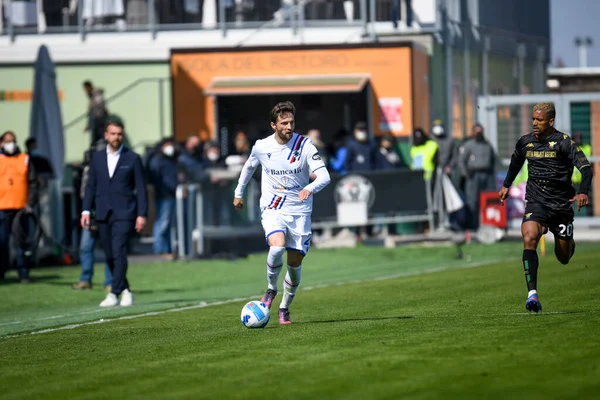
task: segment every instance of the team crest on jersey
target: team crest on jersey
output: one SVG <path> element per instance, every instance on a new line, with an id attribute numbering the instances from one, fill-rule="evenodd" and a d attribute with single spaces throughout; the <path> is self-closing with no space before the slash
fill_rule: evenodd
<path id="1" fill-rule="evenodd" d="M 271 156 L 271 153 L 267 153 L 268 158 L 272 157 Z"/>
<path id="2" fill-rule="evenodd" d="M 534 147 L 534 144 L 533 143 L 529 143 L 525 146 L 527 147 L 531 147 L 530 148 Z"/>
<path id="3" fill-rule="evenodd" d="M 556 142 L 552 141 L 547 143 L 549 144 L 549 147 L 551 149 L 553 149 L 556 144 Z"/>

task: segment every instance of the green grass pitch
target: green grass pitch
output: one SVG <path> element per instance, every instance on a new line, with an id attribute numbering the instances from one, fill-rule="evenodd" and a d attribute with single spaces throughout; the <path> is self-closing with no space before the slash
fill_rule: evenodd
<path id="1" fill-rule="evenodd" d="M 143 399 L 434 399 L 566 399 L 598 398 L 600 391 L 600 247 L 596 244 L 579 244 L 574 258 L 568 266 L 558 264 L 549 245 L 548 254 L 540 259 L 539 292 L 544 311 L 536 315 L 525 312 L 526 287 L 520 260 L 520 243 L 502 243 L 490 246 L 472 245 L 465 247 L 466 260 L 453 260 L 453 248 L 416 246 L 391 249 L 371 248 L 312 250 L 304 262 L 302 283 L 291 309 L 293 325 L 278 326 L 276 311 L 282 294 L 275 299 L 270 323 L 265 329 L 249 330 L 240 323 L 240 310 L 247 299 L 259 299 L 266 286 L 264 253 L 243 260 L 134 264 L 129 273 L 136 302 L 134 307 L 103 310 L 96 307 L 103 297 L 101 264 L 96 267 L 95 286 L 92 291 L 76 292 L 69 287 L 78 278 L 79 268 L 38 269 L 31 274 L 37 279 L 32 285 L 8 284 L 0 285 L 0 398 L 5 399 L 97 399 L 120 398 Z"/>

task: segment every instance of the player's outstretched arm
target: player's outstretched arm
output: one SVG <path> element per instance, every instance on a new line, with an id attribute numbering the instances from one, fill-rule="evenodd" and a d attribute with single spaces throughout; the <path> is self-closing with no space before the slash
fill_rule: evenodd
<path id="1" fill-rule="evenodd" d="M 237 187 L 235 187 L 233 204 L 235 208 L 239 210 L 242 209 L 244 204 L 243 199 L 243 195 L 246 187 L 252 178 L 256 169 L 260 163 L 258 158 L 255 153 L 255 147 L 253 146 L 251 153 L 248 159 L 245 163 L 240 174 Z"/>
<path id="2" fill-rule="evenodd" d="M 515 149 L 511 157 L 511 161 L 502 187 L 499 192 L 499 198 L 502 203 L 508 198 L 509 190 L 520 171 L 525 161 L 525 157 L 523 151 L 523 145 L 521 139 L 519 139 L 516 144 Z"/>

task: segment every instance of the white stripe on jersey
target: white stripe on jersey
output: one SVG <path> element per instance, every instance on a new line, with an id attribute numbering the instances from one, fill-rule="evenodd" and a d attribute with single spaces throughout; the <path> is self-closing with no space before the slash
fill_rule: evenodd
<path id="1" fill-rule="evenodd" d="M 253 166 L 262 165 L 262 176 L 260 205 L 261 211 L 268 209 L 274 209 L 284 214 L 310 214 L 312 210 L 312 196 L 302 203 L 297 194 L 310 183 L 310 173 L 325 166 L 316 148 L 310 140 L 304 136 L 294 133 L 290 141 L 283 145 L 276 142 L 274 134 L 264 139 L 257 141 L 253 147 L 249 160 Z"/>

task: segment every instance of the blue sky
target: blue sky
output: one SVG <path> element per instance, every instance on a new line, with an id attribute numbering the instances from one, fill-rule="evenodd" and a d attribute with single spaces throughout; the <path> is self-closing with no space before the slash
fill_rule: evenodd
<path id="1" fill-rule="evenodd" d="M 551 6 L 551 39 L 552 43 L 551 56 L 551 62 L 553 66 L 556 60 L 560 55 L 567 67 L 575 67 L 579 66 L 579 58 L 576 46 L 574 44 L 574 40 L 576 36 L 591 37 L 594 42 L 593 46 L 588 52 L 588 66 L 600 67 L 600 0 L 550 0 Z"/>

